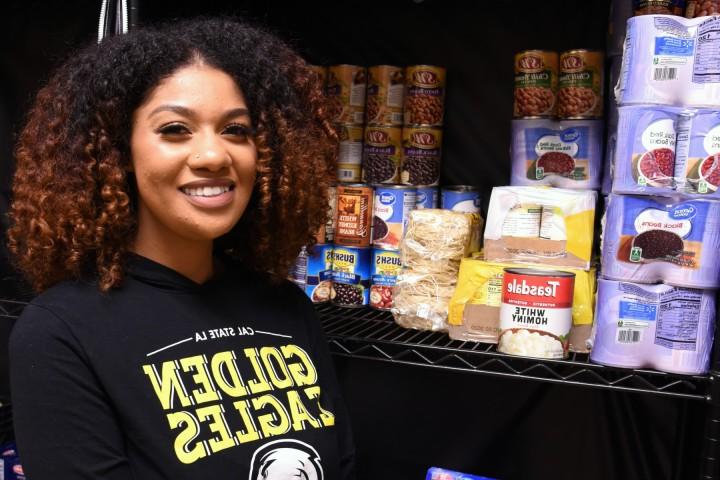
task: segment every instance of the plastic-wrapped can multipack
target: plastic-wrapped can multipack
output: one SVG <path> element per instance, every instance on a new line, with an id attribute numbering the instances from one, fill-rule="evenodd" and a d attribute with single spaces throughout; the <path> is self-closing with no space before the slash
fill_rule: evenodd
<path id="1" fill-rule="evenodd" d="M 703 195 L 713 198 L 720 198 L 720 111 L 704 110 L 685 112 L 680 120 L 681 124 L 678 130 L 677 151 L 675 166 L 675 189 L 679 192 L 695 195 Z"/>
<path id="2" fill-rule="evenodd" d="M 491 195 L 484 237 L 484 247 L 485 257 L 488 261 L 532 263 L 589 270 L 590 266 L 597 192 L 590 190 L 577 190 L 543 187 L 513 186 L 509 187 L 494 187 Z"/>
<path id="3" fill-rule="evenodd" d="M 393 306 L 391 311 L 396 322 L 403 327 L 424 330 L 447 330 L 448 305 L 456 285 L 460 260 L 472 254 L 474 232 L 477 228 L 479 215 L 439 209 L 421 209 L 410 211 L 407 228 L 400 246 L 400 254 L 402 265 L 393 294 Z"/>
<path id="4" fill-rule="evenodd" d="M 620 81 L 615 92 L 617 100 L 621 105 L 632 104 L 657 104 L 696 107 L 720 107 L 720 37 L 716 33 L 720 26 L 720 16 L 689 19 L 667 15 L 645 15 L 628 19 Z"/>
<path id="5" fill-rule="evenodd" d="M 606 365 L 630 368 L 653 368 L 667 372 L 685 374 L 701 374 L 708 371 L 710 355 L 713 340 L 715 315 L 715 291 L 678 287 L 662 284 L 648 285 L 600 279 L 598 283 L 596 332 L 591 357 L 592 361 Z"/>
<path id="6" fill-rule="evenodd" d="M 664 282 L 671 285 L 695 288 L 720 288 L 720 202 L 703 199 L 691 199 L 679 196 L 671 197 L 617 195 L 610 194 L 606 214 L 603 220 L 604 228 L 602 244 L 602 277 L 617 280 L 646 283 Z"/>
<path id="7" fill-rule="evenodd" d="M 543 185 L 575 189 L 591 189 L 600 187 L 602 158 L 603 120 L 584 119 L 580 120 L 525 119 L 512 121 L 512 135 L 511 154 L 512 164 L 511 185 L 532 186 Z"/>
<path id="8" fill-rule="evenodd" d="M 606 146 L 603 160 L 601 188 L 601 194 L 606 195 L 611 192 L 614 173 L 614 159 L 617 146 L 619 115 L 618 107 L 614 102 L 610 102 L 608 109 L 607 123 Z"/>

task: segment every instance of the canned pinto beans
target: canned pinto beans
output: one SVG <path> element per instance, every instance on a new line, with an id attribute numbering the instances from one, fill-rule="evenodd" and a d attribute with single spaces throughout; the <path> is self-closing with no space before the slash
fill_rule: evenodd
<path id="1" fill-rule="evenodd" d="M 441 126 L 443 122 L 445 89 L 446 83 L 446 70 L 441 67 L 424 65 L 406 67 L 405 80 L 406 84 L 404 104 L 404 125 L 413 125 Z"/>
<path id="2" fill-rule="evenodd" d="M 374 184 L 383 183 L 399 183 L 399 168 L 401 160 L 402 144 L 402 131 L 401 127 L 368 126 L 365 130 L 365 141 L 363 149 L 363 177 L 365 182 Z"/>
<path id="3" fill-rule="evenodd" d="M 367 80 L 367 73 L 364 67 L 353 65 L 336 65 L 329 67 L 326 92 L 333 105 L 336 115 L 332 122 L 340 124 L 347 124 L 362 125 L 364 121 Z"/>
<path id="4" fill-rule="evenodd" d="M 378 186 L 375 190 L 373 223 L 372 228 L 372 242 L 374 246 L 386 249 L 398 249 L 407 223 L 409 212 L 415 208 L 417 194 L 415 188 L 403 186 Z"/>
<path id="5" fill-rule="evenodd" d="M 401 267 L 400 255 L 398 251 L 378 249 L 373 249 L 373 256 L 371 270 L 371 283 L 369 299 L 369 305 L 373 308 L 381 310 L 390 310 L 393 305 L 393 288 L 396 284 L 398 275 Z"/>
<path id="6" fill-rule="evenodd" d="M 367 305 L 369 301 L 371 258 L 371 248 L 348 247 L 336 245 L 333 251 L 332 273 L 333 285 L 331 297 L 334 304 L 349 307 L 356 307 Z"/>
<path id="7" fill-rule="evenodd" d="M 402 151 L 400 180 L 404 184 L 431 186 L 438 185 L 440 176 L 440 170 L 442 139 L 442 130 L 438 128 L 424 127 L 404 127 L 402 131 Z"/>
<path id="8" fill-rule="evenodd" d="M 337 190 L 337 202 L 334 238 L 335 243 L 339 245 L 366 247 L 370 245 L 371 237 L 371 221 L 373 210 L 373 188 L 363 184 L 352 184 L 350 185 L 338 185 Z"/>
<path id="9" fill-rule="evenodd" d="M 530 268 L 505 268 L 500 313 L 500 331 L 498 351 L 509 354 L 538 358 L 566 358 L 568 351 L 568 337 L 572 324 L 572 310 L 575 274 L 570 272 L 529 269 Z"/>
<path id="10" fill-rule="evenodd" d="M 405 82 L 404 72 L 401 67 L 385 65 L 381 65 L 368 68 L 368 80 L 366 110 L 366 123 L 369 125 L 402 126 L 403 120 L 403 109 Z"/>
<path id="11" fill-rule="evenodd" d="M 603 110 L 603 86 L 604 82 L 603 52 L 577 49 L 562 53 L 560 57 L 560 70 L 558 100 L 558 116 L 562 118 L 598 118 L 602 116 Z"/>
<path id="12" fill-rule="evenodd" d="M 539 50 L 526 50 L 515 55 L 514 117 L 518 118 L 537 117 L 549 117 L 555 115 L 555 104 L 557 88 L 558 62 L 558 54 L 555 52 Z"/>

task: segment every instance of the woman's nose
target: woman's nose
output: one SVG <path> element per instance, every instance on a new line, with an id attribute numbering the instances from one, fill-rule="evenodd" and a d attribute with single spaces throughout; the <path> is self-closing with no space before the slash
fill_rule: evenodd
<path id="1" fill-rule="evenodd" d="M 220 135 L 213 132 L 212 134 L 207 134 L 197 137 L 196 145 L 188 161 L 188 165 L 193 169 L 205 169 L 213 171 L 217 171 L 230 165 L 232 161 L 229 153 Z"/>

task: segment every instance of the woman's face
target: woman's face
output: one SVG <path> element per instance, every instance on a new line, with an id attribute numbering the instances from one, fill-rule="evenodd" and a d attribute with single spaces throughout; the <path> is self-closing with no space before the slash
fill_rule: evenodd
<path id="1" fill-rule="evenodd" d="M 135 174 L 139 194 L 138 211 L 138 238 L 158 246 L 168 245 L 178 241 L 208 242 L 228 232 L 240 219 L 250 199 L 255 180 L 257 152 L 251 133 L 251 122 L 243 94 L 232 78 L 221 70 L 201 64 L 194 64 L 180 69 L 159 84 L 151 93 L 148 99 L 134 112 L 131 139 L 132 169 Z"/>

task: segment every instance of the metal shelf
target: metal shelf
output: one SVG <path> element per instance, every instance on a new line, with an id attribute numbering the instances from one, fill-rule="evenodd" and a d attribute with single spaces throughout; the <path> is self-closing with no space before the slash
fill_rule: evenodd
<path id="1" fill-rule="evenodd" d="M 325 304 L 316 307 L 330 345 L 330 350 L 335 355 L 457 371 L 611 390 L 649 394 L 658 396 L 710 401 L 710 377 L 670 374 L 653 370 L 613 368 L 591 363 L 588 354 L 572 353 L 567 360 L 541 360 L 498 353 L 495 345 L 482 343 L 452 340 L 446 333 L 412 330 L 401 327 L 394 322 L 390 313 L 364 308 L 351 309 Z"/>

